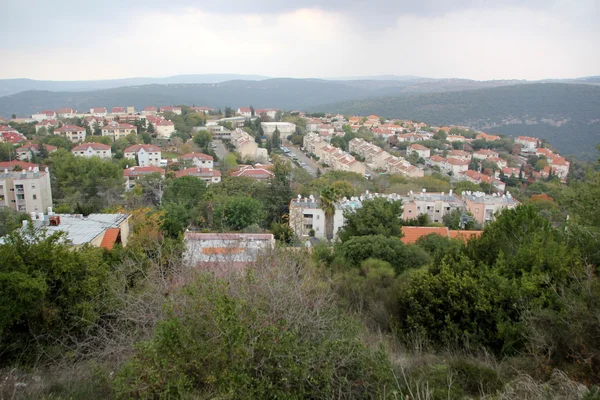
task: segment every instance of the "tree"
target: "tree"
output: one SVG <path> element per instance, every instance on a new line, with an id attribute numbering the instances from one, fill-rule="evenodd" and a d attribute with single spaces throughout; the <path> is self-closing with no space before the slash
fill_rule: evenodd
<path id="1" fill-rule="evenodd" d="M 4 236 L 16 229 L 21 227 L 21 222 L 29 219 L 28 213 L 22 213 L 15 211 L 10 208 L 6 207 L 0 207 L 0 237 Z"/>
<path id="2" fill-rule="evenodd" d="M 0 143 L 0 161 L 7 161 L 14 160 L 16 157 L 16 152 L 14 146 L 10 143 Z"/>
<path id="3" fill-rule="evenodd" d="M 335 214 L 336 207 L 335 204 L 338 200 L 338 196 L 333 187 L 329 186 L 322 190 L 319 199 L 321 208 L 324 212 L 325 216 L 325 228 L 326 236 L 327 240 L 331 241 L 334 235 L 333 228 L 333 218 Z"/>
<path id="4" fill-rule="evenodd" d="M 339 181 L 334 181 L 331 185 L 332 188 L 338 196 L 338 198 L 342 198 L 346 197 L 348 199 L 356 195 L 356 191 L 354 188 L 349 182 L 341 180 L 337 180 Z"/>
<path id="5" fill-rule="evenodd" d="M 253 106 L 251 105 L 250 104 L 251 117 L 254 118 L 255 116 L 255 110 Z"/>
<path id="6" fill-rule="evenodd" d="M 166 182 L 163 197 L 163 203 L 173 203 L 181 205 L 188 211 L 195 207 L 198 203 L 202 201 L 208 190 L 206 184 L 203 180 L 193 176 L 184 176 L 176 179 L 171 179 Z"/>
<path id="7" fill-rule="evenodd" d="M 265 216 L 264 209 L 262 203 L 257 199 L 250 197 L 232 197 L 218 204 L 215 210 L 215 215 L 222 225 L 221 228 L 225 228 L 235 230 L 241 230 L 251 225 L 262 223 Z"/>
<path id="8" fill-rule="evenodd" d="M 401 201 L 390 201 L 386 198 L 375 198 L 371 200 L 366 200 L 362 202 L 362 207 L 352 211 L 348 211 L 343 214 L 346 221 L 343 229 L 339 234 L 340 241 L 344 242 L 356 236 L 377 235 L 382 235 L 387 237 L 400 238 L 402 235 L 401 224 L 402 212 L 403 210 Z"/>
<path id="9" fill-rule="evenodd" d="M 155 129 L 154 125 L 150 122 L 148 124 L 147 132 L 152 134 L 156 132 Z"/>
<path id="10" fill-rule="evenodd" d="M 445 131 L 443 130 L 438 130 L 433 136 L 433 138 L 434 140 L 445 141 L 447 137 L 447 135 Z"/>
<path id="11" fill-rule="evenodd" d="M 164 213 L 161 219 L 161 228 L 165 235 L 172 238 L 176 238 L 184 232 L 190 221 L 190 214 L 182 204 L 174 203 L 169 203 L 164 206 Z"/>
<path id="12" fill-rule="evenodd" d="M 235 111 L 230 107 L 229 106 L 225 107 L 225 117 L 228 118 L 233 117 L 235 115 Z"/>
<path id="13" fill-rule="evenodd" d="M 368 235 L 366 236 L 355 236 L 344 242 L 337 245 L 335 252 L 343 257 L 349 266 L 359 266 L 364 260 L 371 259 L 376 259 L 385 261 L 391 264 L 398 276 L 407 269 L 419 267 L 427 264 L 430 259 L 427 253 L 419 247 L 414 245 L 405 245 L 399 238 L 380 235 Z"/>
<path id="14" fill-rule="evenodd" d="M 58 355 L 93 326 L 103 313 L 110 312 L 110 292 L 109 287 L 113 281 L 111 267 L 103 260 L 102 249 L 89 247 L 74 249 L 65 243 L 66 236 L 63 232 L 49 235 L 31 230 L 26 233 L 14 232 L 6 237 L 4 243 L 0 245 L 0 347 L 3 363 L 17 357 L 20 364 L 34 362 L 40 357 Z"/>
<path id="15" fill-rule="evenodd" d="M 198 146 L 203 149 L 208 148 L 208 147 L 212 141 L 212 135 L 207 131 L 200 131 L 200 132 L 193 136 L 193 142 Z"/>
<path id="16" fill-rule="evenodd" d="M 273 132 L 272 139 L 272 144 L 273 148 L 277 148 L 281 147 L 281 134 L 278 128 L 276 127 L 275 131 Z"/>
<path id="17" fill-rule="evenodd" d="M 49 157 L 49 153 L 47 148 L 44 143 L 40 143 L 38 147 L 38 155 L 39 159 L 44 160 L 48 158 Z"/>

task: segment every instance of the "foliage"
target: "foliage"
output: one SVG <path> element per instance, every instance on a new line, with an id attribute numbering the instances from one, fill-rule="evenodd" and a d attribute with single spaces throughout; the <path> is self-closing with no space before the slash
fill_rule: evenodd
<path id="1" fill-rule="evenodd" d="M 101 159 L 97 157 L 76 157 L 71 153 L 64 150 L 58 150 L 50 155 L 49 163 L 52 174 L 52 191 L 54 199 L 74 206 L 78 204 L 86 204 L 94 212 L 116 203 L 124 189 L 123 178 L 123 173 L 119 166 L 108 160 Z"/>
<path id="2" fill-rule="evenodd" d="M 390 201 L 385 198 L 375 198 L 371 200 L 366 200 L 362 202 L 362 207 L 355 210 L 351 210 L 344 213 L 344 217 L 346 221 L 343 229 L 339 234 L 340 241 L 344 242 L 356 236 L 377 235 L 381 235 L 392 238 L 400 238 L 402 235 L 401 224 L 402 210 L 402 205 L 400 201 Z"/>
<path id="3" fill-rule="evenodd" d="M 15 211 L 10 208 L 6 207 L 0 207 L 0 237 L 5 235 L 22 226 L 22 221 L 29 220 L 28 214 Z"/>
<path id="4" fill-rule="evenodd" d="M 215 209 L 216 226 L 226 227 L 233 230 L 241 230 L 251 225 L 263 223 L 265 215 L 264 207 L 259 200 L 249 197 L 231 197 L 217 205 Z"/>
<path id="5" fill-rule="evenodd" d="M 5 363 L 17 356 L 24 362 L 33 361 L 44 353 L 53 353 L 62 351 L 61 341 L 65 345 L 71 340 L 84 334 L 106 310 L 109 303 L 106 290 L 111 281 L 110 266 L 104 261 L 101 249 L 85 247 L 74 251 L 65 243 L 63 234 L 57 233 L 48 235 L 31 231 L 26 233 L 15 232 L 6 237 L 5 244 L 0 245 L 0 352 Z"/>
<path id="6" fill-rule="evenodd" d="M 208 146 L 212 141 L 212 135 L 207 131 L 200 131 L 200 132 L 193 136 L 193 142 L 198 146 L 203 149 L 208 147 Z"/>
<path id="7" fill-rule="evenodd" d="M 329 301 L 328 293 L 310 275 L 310 271 L 302 270 L 292 273 L 288 268 L 250 271 L 247 277 L 233 277 L 227 281 L 205 276 L 185 288 L 177 301 L 172 302 L 170 316 L 159 324 L 151 340 L 139 344 L 133 358 L 118 373 L 117 390 L 119 398 L 178 397 L 285 398 L 377 398 L 390 391 L 393 380 L 389 363 L 382 352 L 370 349 L 359 340 L 357 326 Z"/>
<path id="8" fill-rule="evenodd" d="M 397 274 L 400 274 L 406 270 L 424 265 L 429 262 L 429 255 L 419 247 L 412 245 L 406 245 L 400 241 L 398 237 L 389 237 L 381 235 L 369 235 L 352 237 L 348 240 L 336 246 L 336 254 L 343 256 L 349 266 L 359 266 L 363 261 L 371 258 L 385 261 L 391 264 Z"/>

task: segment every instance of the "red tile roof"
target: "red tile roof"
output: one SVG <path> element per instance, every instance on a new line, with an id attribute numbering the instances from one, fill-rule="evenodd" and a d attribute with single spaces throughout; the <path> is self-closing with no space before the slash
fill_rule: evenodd
<path id="1" fill-rule="evenodd" d="M 402 229 L 403 236 L 401 239 L 405 244 L 409 244 L 414 243 L 420 238 L 427 235 L 432 234 L 438 234 L 442 236 L 448 237 L 448 228 L 444 227 L 415 227 L 403 226 Z"/>
<path id="2" fill-rule="evenodd" d="M 104 235 L 101 242 L 100 247 L 105 249 L 112 250 L 115 244 L 120 232 L 120 228 L 108 228 L 104 233 Z"/>
<path id="3" fill-rule="evenodd" d="M 162 150 L 158 147 L 153 145 L 142 144 L 144 145 L 137 144 L 139 145 L 133 145 L 125 149 L 124 148 L 124 153 L 128 153 L 133 152 L 137 153 L 143 149 L 147 152 L 158 152 Z"/>
<path id="4" fill-rule="evenodd" d="M 0 162 L 0 170 L 8 169 L 9 170 L 14 170 L 14 167 L 17 166 L 21 167 L 23 170 L 27 170 L 31 167 L 32 169 L 36 167 L 41 167 L 40 165 L 21 161 L 15 161 L 17 160 L 13 161 L 10 161 Z"/>
<path id="5" fill-rule="evenodd" d="M 148 175 L 157 172 L 164 176 L 165 174 L 165 170 L 161 168 L 153 166 L 139 167 L 141 166 L 135 166 L 128 168 L 124 169 L 123 175 L 127 177 L 133 177 L 143 175 Z"/>
<path id="6" fill-rule="evenodd" d="M 91 147 L 94 150 L 110 150 L 111 148 L 112 147 L 101 143 L 96 143 L 88 142 L 90 143 L 85 143 L 75 147 L 70 151 L 84 151 Z"/>
<path id="7" fill-rule="evenodd" d="M 195 158 L 202 160 L 212 161 L 215 159 L 211 156 L 203 153 L 199 153 L 193 152 L 194 153 L 190 153 L 180 156 L 179 158 L 186 160 L 191 160 Z"/>
<path id="8" fill-rule="evenodd" d="M 177 178 L 185 176 L 207 177 L 220 177 L 221 175 L 220 171 L 216 170 L 212 168 L 202 168 L 194 167 L 186 169 L 175 172 Z"/>
<path id="9" fill-rule="evenodd" d="M 61 133 L 65 132 L 79 132 L 86 131 L 86 129 L 85 128 L 74 125 L 65 125 L 55 130 L 55 132 Z"/>

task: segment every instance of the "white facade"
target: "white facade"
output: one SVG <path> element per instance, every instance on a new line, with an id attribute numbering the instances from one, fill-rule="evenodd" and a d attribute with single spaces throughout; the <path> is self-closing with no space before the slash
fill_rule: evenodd
<path id="1" fill-rule="evenodd" d="M 87 143 L 76 147 L 71 150 L 72 153 L 77 156 L 88 157 L 93 157 L 95 156 L 104 159 L 112 159 L 112 154 L 111 147 L 103 144 L 97 143 Z"/>
<path id="2" fill-rule="evenodd" d="M 50 180 L 50 173 L 47 171 L 40 171 L 37 167 L 30 171 L 7 171 L 9 170 L 0 171 L 0 207 L 9 207 L 15 211 L 24 212 L 44 212 L 47 208 L 52 206 L 52 196 Z"/>
<path id="3" fill-rule="evenodd" d="M 136 159 L 137 157 L 138 166 L 143 167 L 150 166 L 154 166 L 159 167 L 161 162 L 161 152 L 160 148 L 155 146 L 149 145 L 134 145 L 124 150 L 124 158 Z"/>
<path id="4" fill-rule="evenodd" d="M 296 125 L 292 123 L 286 122 L 261 122 L 261 126 L 265 135 L 271 138 L 276 129 L 278 129 L 280 133 L 280 137 L 283 138 L 295 133 L 296 129 Z"/>

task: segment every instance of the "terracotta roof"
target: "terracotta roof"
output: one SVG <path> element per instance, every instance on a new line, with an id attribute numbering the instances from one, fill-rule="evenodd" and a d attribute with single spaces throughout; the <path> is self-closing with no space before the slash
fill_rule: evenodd
<path id="1" fill-rule="evenodd" d="M 137 144 L 139 145 L 134 145 L 124 149 L 124 153 L 128 153 L 133 152 L 137 153 L 143 149 L 147 152 L 158 152 L 162 150 L 158 147 L 153 145 L 149 145 L 145 144 L 141 145 Z"/>
<path id="2" fill-rule="evenodd" d="M 104 235 L 101 242 L 100 247 L 105 249 L 112 250 L 115 244 L 120 232 L 120 228 L 108 228 L 104 233 Z"/>
<path id="3" fill-rule="evenodd" d="M 405 244 L 409 244 L 414 243 L 420 238 L 427 235 L 432 234 L 437 234 L 443 236 L 448 237 L 448 227 L 415 227 L 403 226 L 402 229 L 403 236 L 401 239 Z"/>
<path id="4" fill-rule="evenodd" d="M 70 113 L 74 113 L 76 111 L 71 108 L 62 108 L 58 110 L 57 109 L 57 113 L 62 114 Z"/>
<path id="5" fill-rule="evenodd" d="M 9 170 L 13 170 L 15 166 L 19 166 L 20 167 L 24 170 L 26 170 L 31 167 L 32 169 L 36 167 L 41 167 L 40 165 L 21 161 L 15 161 L 17 160 L 13 161 L 10 161 L 0 162 L 0 170 L 8 169 Z"/>
<path id="6" fill-rule="evenodd" d="M 93 113 L 105 113 L 107 111 L 106 108 L 92 108 L 91 111 Z"/>
<path id="7" fill-rule="evenodd" d="M 155 112 L 157 111 L 157 107 L 152 106 L 149 106 L 145 107 L 144 111 L 148 111 L 150 112 L 154 111 Z"/>
<path id="8" fill-rule="evenodd" d="M 247 107 L 240 107 L 238 110 L 238 111 L 243 113 L 247 113 L 251 112 L 251 109 Z"/>
<path id="9" fill-rule="evenodd" d="M 94 150 L 110 150 L 111 148 L 112 147 L 101 143 L 97 143 L 89 142 L 90 143 L 85 143 L 78 146 L 77 146 L 71 150 L 74 151 L 84 151 L 91 147 Z"/>
<path id="10" fill-rule="evenodd" d="M 125 112 L 125 107 L 113 107 L 111 111 L 113 113 Z"/>
<path id="11" fill-rule="evenodd" d="M 412 144 L 408 146 L 409 149 L 416 150 L 428 150 L 430 149 L 422 145 L 418 144 Z"/>
<path id="12" fill-rule="evenodd" d="M 190 176 L 205 177 L 220 177 L 221 175 L 220 171 L 216 170 L 212 168 L 204 168 L 192 167 L 194 168 L 189 168 L 182 170 L 176 172 L 176 177 Z"/>
<path id="13" fill-rule="evenodd" d="M 60 132 L 58 133 L 67 132 L 79 132 L 87 130 L 85 128 L 74 125 L 65 125 L 55 130 L 55 132 Z"/>
<path id="14" fill-rule="evenodd" d="M 181 156 L 178 158 L 185 159 L 192 159 L 197 158 L 201 160 L 204 160 L 211 161 L 215 159 L 211 156 L 203 153 L 199 153 L 193 152 L 194 153 L 189 153 Z"/>
<path id="15" fill-rule="evenodd" d="M 25 145 L 16 149 L 17 152 L 27 151 L 31 149 L 35 150 L 33 151 L 38 151 L 40 145 L 36 144 L 30 143 L 29 144 L 25 144 Z M 49 151 L 53 151 L 58 150 L 56 146 L 49 145 L 45 145 L 46 149 Z"/>
<path id="16" fill-rule="evenodd" d="M 461 230 L 463 231 L 455 230 L 449 230 L 449 235 L 451 239 L 460 239 L 466 242 L 472 238 L 480 237 L 483 232 L 484 231 Z"/>
<path id="17" fill-rule="evenodd" d="M 267 178 L 273 176 L 273 173 L 265 169 L 261 168 L 256 169 L 252 168 L 244 168 L 246 169 L 239 170 L 232 173 L 231 176 L 236 177 L 244 176 L 254 178 Z"/>
<path id="18" fill-rule="evenodd" d="M 141 166 L 136 166 L 128 168 L 123 170 L 123 175 L 127 177 L 133 177 L 141 175 L 146 175 L 158 172 L 164 176 L 165 174 L 165 170 L 161 168 L 153 166 L 139 167 Z"/>

